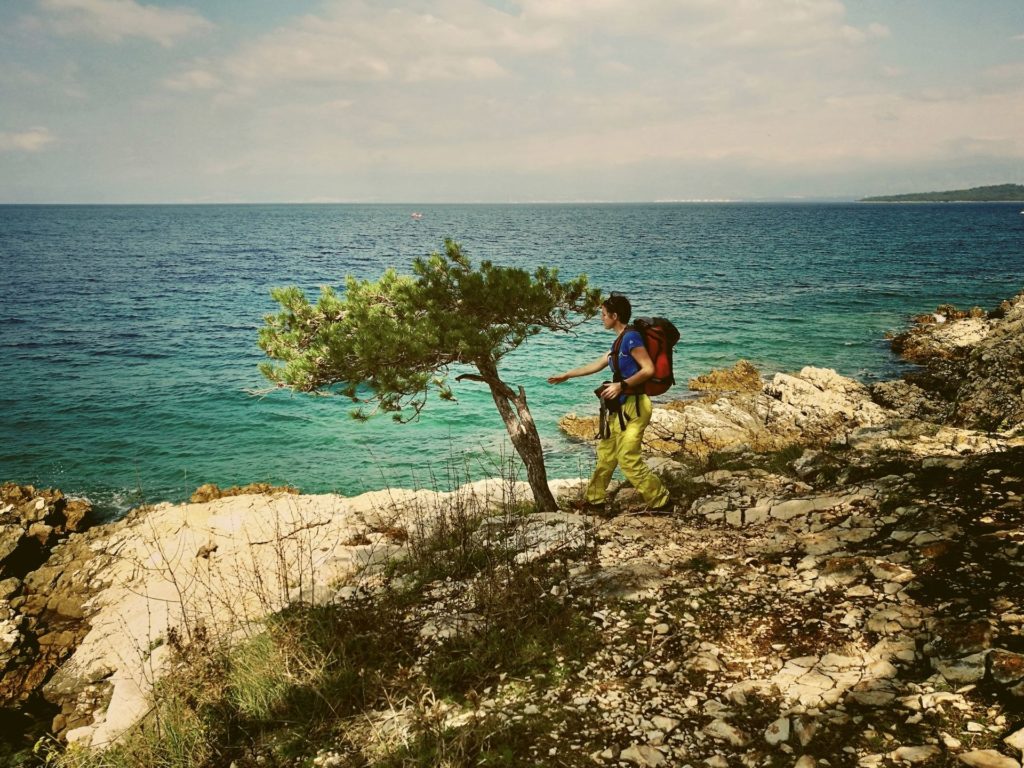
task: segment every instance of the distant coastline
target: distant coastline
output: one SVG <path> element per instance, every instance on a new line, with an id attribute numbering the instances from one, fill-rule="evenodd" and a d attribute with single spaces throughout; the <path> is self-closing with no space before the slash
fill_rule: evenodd
<path id="1" fill-rule="evenodd" d="M 947 191 L 875 196 L 862 198 L 859 202 L 1024 202 L 1024 185 L 1007 183 L 1007 184 L 994 185 Z"/>

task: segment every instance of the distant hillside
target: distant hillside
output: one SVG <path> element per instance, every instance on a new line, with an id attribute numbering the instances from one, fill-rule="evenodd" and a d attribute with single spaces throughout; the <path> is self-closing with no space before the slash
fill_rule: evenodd
<path id="1" fill-rule="evenodd" d="M 877 196 L 863 198 L 861 202 L 1013 202 L 1024 201 L 1024 185 L 1016 184 L 1001 184 L 949 191 Z"/>

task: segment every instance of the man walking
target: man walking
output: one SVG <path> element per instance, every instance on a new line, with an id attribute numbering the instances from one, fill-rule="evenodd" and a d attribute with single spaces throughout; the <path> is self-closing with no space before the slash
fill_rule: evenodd
<path id="1" fill-rule="evenodd" d="M 549 384 L 559 384 L 569 379 L 594 374 L 610 366 L 616 373 L 613 382 L 605 384 L 599 394 L 611 415 L 607 421 L 607 430 L 603 430 L 598 446 L 596 467 L 585 494 L 586 507 L 592 511 L 603 509 L 606 499 L 606 491 L 616 466 L 620 466 L 628 481 L 643 495 L 649 512 L 665 514 L 672 511 L 672 504 L 666 489 L 658 477 L 651 472 L 641 457 L 643 433 L 651 419 L 653 407 L 650 399 L 639 387 L 654 375 L 654 365 L 645 347 L 640 333 L 628 326 L 632 312 L 630 303 L 624 295 L 614 292 L 602 303 L 601 314 L 604 329 L 616 331 L 616 340 L 610 353 L 587 364 L 548 378 Z"/>

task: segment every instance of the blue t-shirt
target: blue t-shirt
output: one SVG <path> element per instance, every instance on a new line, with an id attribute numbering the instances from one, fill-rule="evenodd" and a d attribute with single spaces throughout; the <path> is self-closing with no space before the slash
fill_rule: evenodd
<path id="1" fill-rule="evenodd" d="M 632 352 L 635 348 L 644 346 L 643 340 L 639 332 L 629 329 L 623 335 L 619 348 L 617 364 L 621 373 L 620 382 L 632 376 L 640 370 L 640 366 L 632 356 Z M 608 354 L 609 366 L 614 374 L 615 367 L 612 363 L 612 352 Z M 620 402 L 625 402 L 626 395 L 620 396 Z"/>

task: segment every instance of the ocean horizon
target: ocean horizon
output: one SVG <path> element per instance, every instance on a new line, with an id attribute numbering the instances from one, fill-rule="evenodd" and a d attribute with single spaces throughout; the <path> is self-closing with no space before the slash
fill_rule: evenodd
<path id="1" fill-rule="evenodd" d="M 632 200 L 616 200 L 594 199 L 564 200 L 532 199 L 499 201 L 471 200 L 437 202 L 409 201 L 338 200 L 322 199 L 292 201 L 188 200 L 152 202 L 84 201 L 18 201 L 0 202 L 0 207 L 55 207 L 140 207 L 180 207 L 253 206 L 376 206 L 417 208 L 431 206 L 639 206 L 724 204 L 733 205 L 817 205 L 821 204 L 896 205 L 927 205 L 940 204 L 963 205 L 1021 205 L 1020 201 L 989 202 L 985 201 L 912 201 L 876 202 L 848 196 L 829 197 L 704 198 Z"/>
<path id="2" fill-rule="evenodd" d="M 398 425 L 381 416 L 364 425 L 349 418 L 348 401 L 278 392 L 250 394 L 269 386 L 256 369 L 263 356 L 255 341 L 263 316 L 276 310 L 269 288 L 295 284 L 315 298 L 320 285 L 342 286 L 346 275 L 375 280 L 388 266 L 407 273 L 413 258 L 441 249 L 445 236 L 461 242 L 472 260 L 526 267 L 556 266 L 564 278 L 586 272 L 594 285 L 630 295 L 636 314 L 672 318 L 683 334 L 675 357 L 677 385 L 664 399 L 685 395 L 687 378 L 748 358 L 766 374 L 815 364 L 867 382 L 896 376 L 906 368 L 888 349 L 885 333 L 904 328 L 911 317 L 943 303 L 990 308 L 1024 288 L 1024 219 L 1015 203 L 756 202 L 368 204 L 0 204 L 0 255 L 4 274 L 0 326 L 0 413 L 0 480 L 55 487 L 90 500 L 109 517 L 142 502 L 185 500 L 203 482 L 225 486 L 260 482 L 349 495 L 386 487 L 441 487 L 499 471 L 513 451 L 485 386 L 453 383 L 457 403 L 432 399 L 417 424 Z M 595 412 L 592 391 L 601 376 L 548 386 L 546 376 L 597 357 L 613 341 L 594 319 L 572 334 L 542 333 L 502 361 L 504 380 L 524 386 L 545 447 L 550 478 L 589 474 L 594 447 L 563 437 L 556 422 L 565 412 Z"/>

